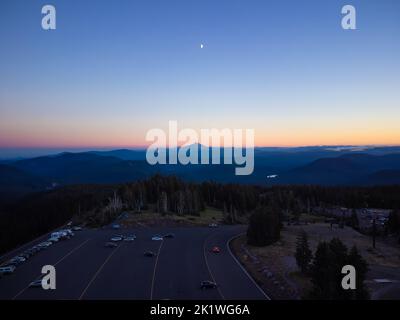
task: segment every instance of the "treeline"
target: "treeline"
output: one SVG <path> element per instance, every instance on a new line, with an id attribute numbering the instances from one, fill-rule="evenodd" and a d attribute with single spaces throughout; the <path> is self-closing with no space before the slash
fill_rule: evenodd
<path id="1" fill-rule="evenodd" d="M 90 210 L 98 206 L 105 205 L 105 200 L 113 194 L 116 186 L 88 185 L 70 186 L 46 192 L 34 193 L 20 200 L 16 204 L 4 206 L 0 209 L 0 254 L 46 233 L 68 222 L 76 214 Z"/>
<path id="2" fill-rule="evenodd" d="M 81 185 L 64 187 L 50 191 L 32 194 L 11 205 L 0 206 L 0 252 L 6 251 L 37 236 L 49 231 L 72 219 L 78 223 L 84 222 L 90 225 L 100 225 L 109 223 L 125 210 L 132 210 L 139 213 L 149 209 L 163 214 L 196 215 L 208 205 L 223 211 L 227 224 L 245 220 L 253 212 L 266 213 L 269 219 L 280 225 L 284 214 L 294 215 L 308 211 L 313 207 L 336 206 L 355 207 L 400 208 L 400 186 L 362 188 L 354 187 L 287 186 L 264 187 L 238 184 L 224 184 L 212 182 L 194 183 L 186 182 L 176 177 L 155 175 L 151 178 L 131 183 L 110 185 Z M 272 238 L 277 236 L 272 234 Z"/>
<path id="3" fill-rule="evenodd" d="M 351 186 L 341 187 L 337 186 L 335 187 L 307 185 L 308 186 L 277 186 L 270 189 L 272 193 L 276 195 L 280 200 L 281 196 L 292 202 L 293 207 L 298 207 L 302 210 L 315 207 L 340 206 L 350 208 L 364 208 L 362 207 L 389 209 L 400 209 L 400 185 L 386 186 L 362 187 L 349 187 Z"/>

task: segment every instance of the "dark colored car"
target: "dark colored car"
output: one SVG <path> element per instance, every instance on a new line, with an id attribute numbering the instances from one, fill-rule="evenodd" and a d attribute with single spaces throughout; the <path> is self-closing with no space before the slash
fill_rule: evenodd
<path id="1" fill-rule="evenodd" d="M 175 234 L 173 233 L 169 233 L 165 235 L 164 234 L 164 238 L 174 238 L 175 236 Z"/>
<path id="2" fill-rule="evenodd" d="M 27 260 L 31 257 L 31 254 L 27 253 L 23 252 L 25 253 L 20 254 L 20 256 Z"/>
<path id="3" fill-rule="evenodd" d="M 153 252 L 151 251 L 150 251 L 146 251 L 144 254 L 144 256 L 149 257 L 153 257 L 157 255 Z"/>
<path id="4" fill-rule="evenodd" d="M 106 244 L 105 242 L 105 247 L 112 248 L 114 248 L 118 246 L 115 242 L 107 242 Z"/>
<path id="5" fill-rule="evenodd" d="M 217 284 L 215 282 L 207 280 L 208 281 L 202 281 L 200 287 L 202 289 L 213 289 L 217 287 Z"/>

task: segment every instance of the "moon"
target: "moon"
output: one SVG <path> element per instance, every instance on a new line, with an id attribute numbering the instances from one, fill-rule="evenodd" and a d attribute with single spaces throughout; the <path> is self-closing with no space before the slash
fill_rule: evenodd
<path id="1" fill-rule="evenodd" d="M 204 45 L 202 44 L 200 44 L 200 48 L 203 49 L 204 47 Z"/>

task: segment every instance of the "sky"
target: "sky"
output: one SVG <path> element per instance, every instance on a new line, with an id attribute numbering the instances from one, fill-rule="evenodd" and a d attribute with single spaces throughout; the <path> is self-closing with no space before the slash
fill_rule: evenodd
<path id="1" fill-rule="evenodd" d="M 146 146 L 146 131 L 155 128 L 167 129 L 169 120 L 177 120 L 180 128 L 254 129 L 256 146 L 353 145 L 400 145 L 400 1 L 394 0 L 147 0 L 67 0 L 38 1 L 1 0 L 0 5 L 0 152 L 9 149 L 131 147 Z M 357 30 L 343 30 L 341 26 L 341 7 L 349 3 L 356 8 Z M 56 7 L 57 29 L 45 31 L 41 27 L 41 9 L 47 3 Z"/>

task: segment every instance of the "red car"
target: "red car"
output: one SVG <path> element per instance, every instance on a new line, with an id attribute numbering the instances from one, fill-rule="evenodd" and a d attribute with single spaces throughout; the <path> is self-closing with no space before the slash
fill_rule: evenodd
<path id="1" fill-rule="evenodd" d="M 214 253 L 220 253 L 221 251 L 219 247 L 215 246 L 214 246 L 211 251 Z"/>

